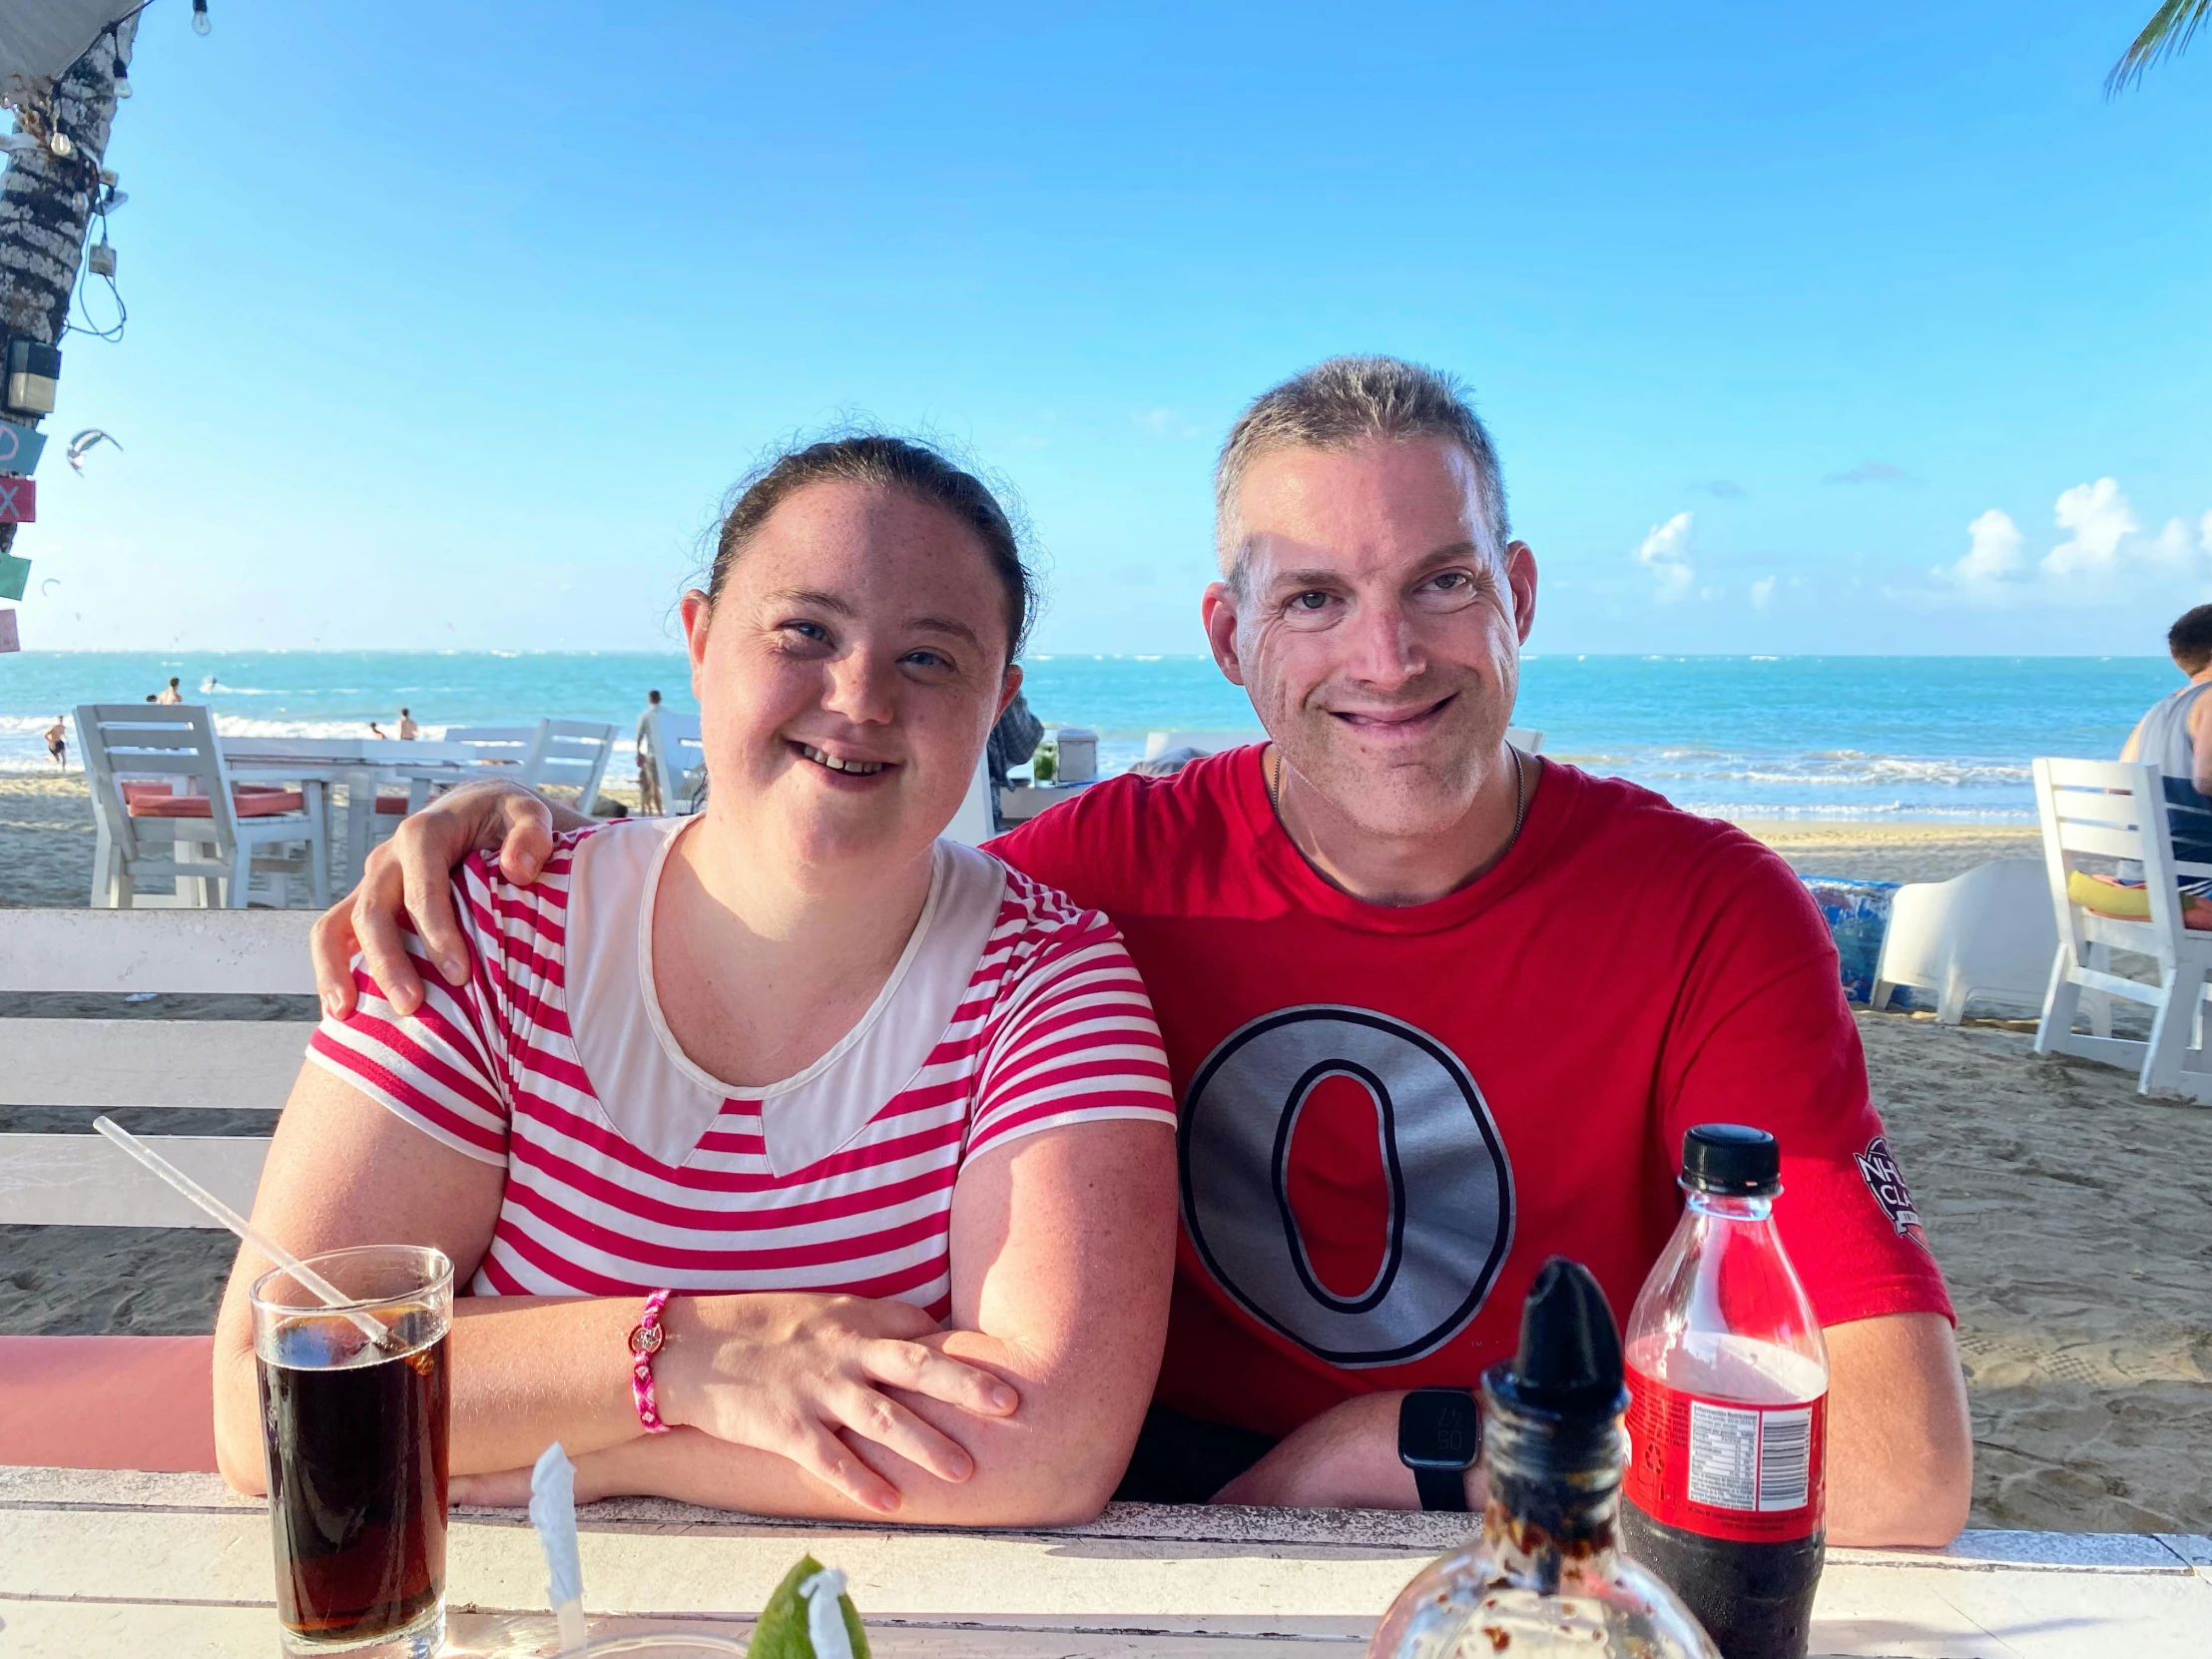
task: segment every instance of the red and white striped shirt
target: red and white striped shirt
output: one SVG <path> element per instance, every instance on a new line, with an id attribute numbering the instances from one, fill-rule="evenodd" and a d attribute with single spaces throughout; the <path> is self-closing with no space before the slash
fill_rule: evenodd
<path id="1" fill-rule="evenodd" d="M 454 892 L 474 963 L 469 983 L 451 989 L 424 962 L 425 1006 L 400 1019 L 357 958 L 358 1012 L 320 1024 L 307 1056 L 452 1149 L 508 1171 L 496 1231 L 470 1288 L 477 1294 L 641 1294 L 649 1290 L 837 1292 L 911 1302 L 942 1318 L 949 1307 L 949 1214 L 960 1169 L 977 1154 L 1043 1128 L 1113 1119 L 1175 1121 L 1166 1063 L 1150 1003 L 1116 929 L 1103 916 L 970 848 L 939 842 L 930 899 L 891 981 L 851 1034 L 799 1076 L 765 1088 L 730 1088 L 697 1069 L 670 1037 L 651 986 L 651 900 L 675 833 L 672 821 L 647 821 L 565 833 L 535 884 L 511 884 L 480 854 L 455 871 Z"/>

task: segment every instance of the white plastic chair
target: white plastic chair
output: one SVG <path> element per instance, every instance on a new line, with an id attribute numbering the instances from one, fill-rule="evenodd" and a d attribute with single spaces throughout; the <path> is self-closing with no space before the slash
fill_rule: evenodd
<path id="1" fill-rule="evenodd" d="M 223 908 L 245 909 L 255 873 L 276 876 L 281 900 L 289 901 L 289 877 L 304 874 L 315 906 L 329 903 L 325 798 L 319 783 L 291 792 L 234 786 L 205 706 L 137 704 L 79 706 L 76 712 L 80 748 L 91 789 L 98 832 L 90 899 L 93 908 L 130 908 L 148 902 L 164 906 L 209 907 L 211 885 L 221 888 Z M 139 882 L 166 879 L 174 882 L 174 895 L 138 892 Z"/>
<path id="2" fill-rule="evenodd" d="M 1540 730 L 1520 728 L 1508 728 L 1506 735 L 1507 741 L 1525 753 L 1533 755 L 1541 752 L 1545 734 Z"/>
<path id="3" fill-rule="evenodd" d="M 646 717 L 651 760 L 656 776 L 663 813 L 668 816 L 692 816 L 704 807 L 707 777 L 699 716 L 679 714 L 660 705 L 650 710 Z"/>
<path id="4" fill-rule="evenodd" d="M 575 809 L 590 815 L 613 750 L 616 729 L 612 724 L 559 720 L 540 721 L 536 738 L 523 762 L 519 782 L 532 790 L 576 790 Z"/>
<path id="5" fill-rule="evenodd" d="M 1885 1008 L 1895 987 L 1910 986 L 1936 991 L 1938 1024 L 1958 1025 L 1970 999 L 1977 997 L 2031 1010 L 2042 1007 L 2058 932 L 2047 901 L 2047 875 L 2041 862 L 2022 858 L 1984 862 L 1944 882 L 1905 884 L 1895 891 L 1869 1004 L 1873 1009 Z"/>
<path id="6" fill-rule="evenodd" d="M 519 767 L 527 761 L 545 723 L 541 721 L 527 726 L 454 726 L 445 729 L 442 742 L 468 745 L 484 765 L 511 764 Z"/>
<path id="7" fill-rule="evenodd" d="M 2212 880 L 2212 865 L 2176 862 L 2160 768 L 2149 764 L 2036 758 L 2033 776 L 2043 834 L 2048 891 L 2059 938 L 2035 1043 L 2037 1054 L 2064 1053 L 2139 1070 L 2139 1093 L 2173 1093 L 2212 1103 L 2212 1064 L 2203 1047 L 2201 1009 L 2212 967 L 2212 934 L 2185 929 L 2176 881 L 2181 876 Z M 2132 860 L 2141 866 L 2149 914 L 2143 921 L 2100 915 L 2071 900 L 2068 878 L 2084 861 Z M 2097 993 L 2148 1005 L 2155 1011 L 2148 1042 L 2072 1030 L 2084 997 Z M 2160 978 L 2155 985 L 2111 973 L 2113 948 L 2153 957 Z"/>
<path id="8" fill-rule="evenodd" d="M 1193 749 L 1203 756 L 1218 754 L 1234 748 L 1267 742 L 1266 733 L 1256 730 L 1244 731 L 1155 731 L 1148 734 L 1144 759 L 1150 761 L 1179 749 Z"/>
<path id="9" fill-rule="evenodd" d="M 961 804 L 950 823 L 942 833 L 943 837 L 970 845 L 979 845 L 997 833 L 986 755 L 980 761 Z"/>

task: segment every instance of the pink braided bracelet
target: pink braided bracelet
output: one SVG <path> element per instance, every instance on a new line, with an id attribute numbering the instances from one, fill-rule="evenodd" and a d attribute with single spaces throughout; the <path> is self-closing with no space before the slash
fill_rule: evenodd
<path id="1" fill-rule="evenodd" d="M 639 1323 L 629 1334 L 627 1346 L 633 1359 L 632 1376 L 634 1401 L 640 1421 L 648 1433 L 668 1432 L 670 1425 L 661 1420 L 656 1401 L 653 1360 L 665 1344 L 666 1332 L 660 1322 L 663 1310 L 674 1293 L 664 1288 L 647 1296 Z"/>

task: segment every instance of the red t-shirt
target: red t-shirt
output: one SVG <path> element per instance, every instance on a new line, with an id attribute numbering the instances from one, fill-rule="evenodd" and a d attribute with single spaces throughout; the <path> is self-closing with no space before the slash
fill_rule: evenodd
<path id="1" fill-rule="evenodd" d="M 992 852 L 1117 923 L 1153 997 L 1181 1110 L 1183 1232 L 1160 1401 L 1194 1415 L 1280 1434 L 1359 1391 L 1473 1382 L 1515 1346 L 1520 1306 L 1538 1268 L 1554 1253 L 1587 1263 L 1622 1321 L 1681 1212 L 1676 1180 L 1683 1131 L 1707 1120 L 1756 1124 L 1779 1137 L 1785 1185 L 1777 1225 L 1823 1325 L 1909 1311 L 1951 1311 L 1869 1096 L 1861 1044 L 1840 988 L 1836 950 L 1816 908 L 1785 861 L 1731 826 L 1691 816 L 1637 787 L 1545 763 L 1517 841 L 1495 867 L 1462 889 L 1421 906 L 1385 907 L 1354 899 L 1316 875 L 1275 819 L 1255 746 L 1197 762 L 1171 778 L 1107 780 L 990 844 Z"/>

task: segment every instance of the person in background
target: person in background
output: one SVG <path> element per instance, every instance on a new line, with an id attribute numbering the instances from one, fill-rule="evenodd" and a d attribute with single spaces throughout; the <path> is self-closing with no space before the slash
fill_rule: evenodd
<path id="1" fill-rule="evenodd" d="M 655 763 L 653 745 L 656 722 L 654 718 L 662 703 L 662 694 L 655 689 L 648 691 L 648 708 L 641 713 L 636 726 L 635 749 L 639 784 L 641 816 L 662 816 L 665 811 L 660 788 L 658 767 Z"/>
<path id="2" fill-rule="evenodd" d="M 57 767 L 66 771 L 67 759 L 66 749 L 67 741 L 65 717 L 57 716 L 56 720 L 44 734 L 48 752 Z"/>
<path id="3" fill-rule="evenodd" d="M 1008 788 L 1011 768 L 1029 763 L 1034 755 L 1045 728 L 1028 707 L 1023 694 L 1017 692 L 993 728 L 987 745 L 986 758 L 992 792 L 992 805 L 995 823 L 998 806 L 998 791 Z"/>
<path id="4" fill-rule="evenodd" d="M 2167 633 L 2168 652 L 2187 683 L 2155 704 L 2139 721 L 2120 752 L 2119 760 L 2149 762 L 2161 769 L 2176 859 L 2183 862 L 2212 863 L 2212 706 L 2202 696 L 2212 685 L 2212 603 L 2192 608 L 2175 621 Z M 2179 883 L 2185 893 L 2201 895 L 2212 889 L 2212 881 L 2190 878 Z M 2139 879 L 2140 869 L 2121 872 Z"/>
<path id="5" fill-rule="evenodd" d="M 166 688 L 149 700 L 164 705 L 177 705 L 183 703 L 180 677 L 171 677 Z"/>
<path id="6" fill-rule="evenodd" d="M 401 741 L 412 741 L 419 738 L 420 728 L 411 716 L 409 709 L 402 707 L 399 713 L 397 736 Z"/>
<path id="7" fill-rule="evenodd" d="M 370 735 L 376 740 L 388 740 L 389 734 L 385 733 L 376 722 L 370 720 L 368 724 Z"/>

